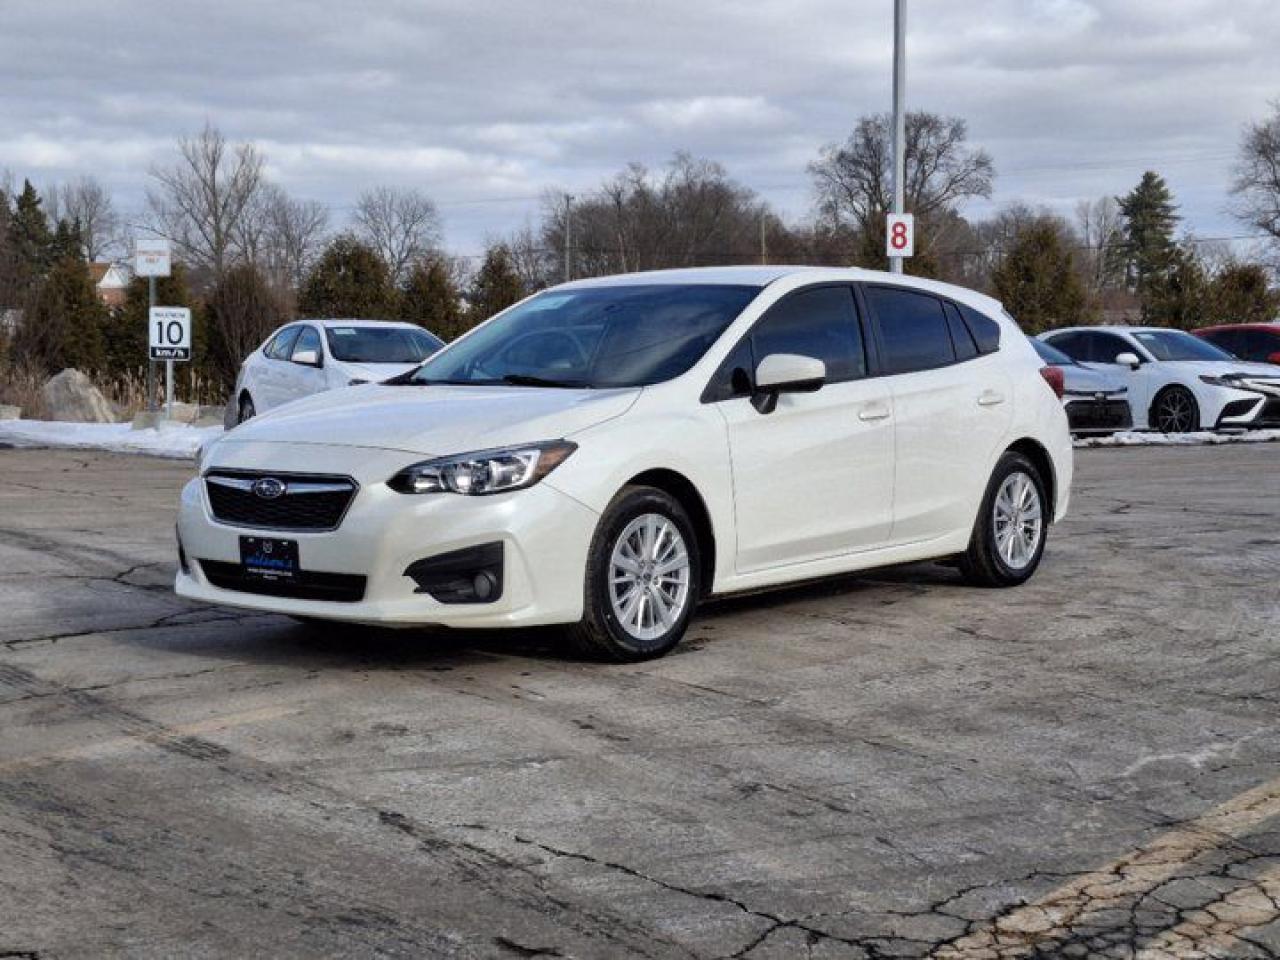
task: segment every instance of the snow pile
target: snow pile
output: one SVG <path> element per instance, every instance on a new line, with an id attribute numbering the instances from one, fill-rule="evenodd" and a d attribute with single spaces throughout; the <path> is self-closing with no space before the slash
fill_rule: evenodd
<path id="1" fill-rule="evenodd" d="M 1280 430 L 1254 430 L 1229 433 L 1220 433 L 1204 431 L 1176 434 L 1166 434 L 1155 432 L 1126 431 L 1107 436 L 1082 438 L 1075 441 L 1076 448 L 1163 445 L 1174 445 L 1181 446 L 1280 441 Z"/>
<path id="2" fill-rule="evenodd" d="M 167 426 L 161 429 L 133 430 L 130 424 L 64 422 L 28 420 L 2 420 L 0 424 L 0 446 L 100 450 L 114 452 L 134 453 L 173 458 L 193 458 L 202 444 L 223 434 L 225 428 L 218 426 L 197 428 L 186 425 Z"/>

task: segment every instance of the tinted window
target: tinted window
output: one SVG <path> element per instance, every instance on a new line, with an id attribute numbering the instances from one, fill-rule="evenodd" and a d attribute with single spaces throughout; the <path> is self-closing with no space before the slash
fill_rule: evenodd
<path id="1" fill-rule="evenodd" d="M 869 286 L 866 290 L 866 297 L 875 316 L 883 351 L 886 372 L 892 374 L 930 369 L 950 364 L 956 359 L 941 301 L 929 295 L 903 289 Z"/>
<path id="2" fill-rule="evenodd" d="M 320 336 L 316 329 L 310 326 L 303 326 L 298 336 L 291 352 L 291 359 L 296 359 L 301 352 L 313 350 L 318 358 L 322 356 Z"/>
<path id="3" fill-rule="evenodd" d="M 420 363 L 442 346 L 443 342 L 424 331 L 392 326 L 379 327 L 329 326 L 325 330 L 330 352 L 335 359 L 346 362 L 365 363 Z"/>
<path id="4" fill-rule="evenodd" d="M 1280 351 L 1280 334 L 1261 330 L 1249 330 L 1244 332 L 1242 351 L 1232 351 L 1250 360 L 1268 362 L 1271 355 Z"/>
<path id="5" fill-rule="evenodd" d="M 300 332 L 300 327 L 294 325 L 285 328 L 277 334 L 264 350 L 264 354 L 271 359 L 286 360 L 291 354 L 293 344 Z"/>
<path id="6" fill-rule="evenodd" d="M 1099 363 L 1115 363 L 1118 355 L 1125 352 L 1136 353 L 1132 345 L 1122 338 L 1113 334 L 1096 332 L 1090 332 L 1089 337 L 1089 351 L 1091 361 Z"/>
<path id="7" fill-rule="evenodd" d="M 754 363 L 758 365 L 766 356 L 776 353 L 796 354 L 822 360 L 826 364 L 827 382 L 838 382 L 863 377 L 866 373 L 865 353 L 855 311 L 852 290 L 847 287 L 824 287 L 793 293 L 771 308 L 752 329 L 751 336 Z"/>
<path id="8" fill-rule="evenodd" d="M 1245 337 L 1245 331 L 1233 330 L 1223 330 L 1206 333 L 1201 335 L 1203 339 L 1239 357 L 1247 357 L 1248 347 Z"/>
<path id="9" fill-rule="evenodd" d="M 1156 359 L 1166 361 L 1217 361 L 1234 359 L 1230 354 L 1210 343 L 1181 330 L 1160 330 L 1156 331 L 1138 331 L 1132 334 Z"/>
<path id="10" fill-rule="evenodd" d="M 620 284 L 544 292 L 509 310 L 429 359 L 407 382 L 428 383 L 551 385 L 570 387 L 624 387 L 657 383 L 681 375 L 697 362 L 759 291 L 755 286 L 703 284 Z"/>
<path id="11" fill-rule="evenodd" d="M 956 306 L 949 303 L 944 303 L 944 308 L 957 360 L 966 360 L 977 356 L 978 352 L 977 346 L 969 329 L 964 323 Z"/>
<path id="12" fill-rule="evenodd" d="M 1053 347 L 1061 351 L 1075 361 L 1086 361 L 1090 359 L 1088 352 L 1088 336 L 1085 332 L 1076 331 L 1049 336 L 1046 341 Z"/>
<path id="13" fill-rule="evenodd" d="M 975 341 L 980 353 L 985 354 L 996 352 L 999 348 L 1001 331 L 1000 325 L 996 321 L 974 309 L 959 303 L 957 306 Z"/>
<path id="14" fill-rule="evenodd" d="M 1075 365 L 1075 361 L 1059 348 L 1037 338 L 1031 338 L 1030 341 L 1040 358 L 1050 365 L 1059 366 L 1066 366 Z"/>

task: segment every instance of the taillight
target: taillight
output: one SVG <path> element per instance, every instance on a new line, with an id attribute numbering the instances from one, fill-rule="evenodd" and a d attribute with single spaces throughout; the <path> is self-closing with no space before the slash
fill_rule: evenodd
<path id="1" fill-rule="evenodd" d="M 1059 367 L 1051 365 L 1047 365 L 1040 368 L 1040 374 L 1053 391 L 1059 400 L 1063 397 L 1065 390 L 1065 378 L 1063 370 Z"/>

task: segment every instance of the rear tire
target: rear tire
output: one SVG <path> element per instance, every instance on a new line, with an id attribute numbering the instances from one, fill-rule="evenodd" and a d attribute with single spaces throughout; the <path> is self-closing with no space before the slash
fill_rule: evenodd
<path id="1" fill-rule="evenodd" d="M 237 425 L 243 423 L 252 418 L 256 415 L 256 409 L 251 396 L 247 393 L 241 395 L 238 405 Z"/>
<path id="2" fill-rule="evenodd" d="M 1150 415 L 1150 424 L 1161 433 L 1182 433 L 1196 431 L 1201 428 L 1198 404 L 1191 391 L 1181 386 L 1172 386 L 1164 389 L 1156 397 L 1152 404 Z"/>
<path id="3" fill-rule="evenodd" d="M 1009 587 L 1024 583 L 1034 574 L 1042 559 L 1052 507 L 1048 505 L 1043 481 L 1035 465 L 1019 452 L 1007 451 L 998 461 L 983 499 L 967 551 L 960 558 L 959 566 L 964 577 L 972 584 L 985 587 Z"/>
<path id="4" fill-rule="evenodd" d="M 589 547 L 584 588 L 584 616 L 569 632 L 577 650 L 593 658 L 623 662 L 635 662 L 660 657 L 674 648 L 686 631 L 701 591 L 700 551 L 694 528 L 682 504 L 663 490 L 645 486 L 625 486 L 605 510 Z"/>

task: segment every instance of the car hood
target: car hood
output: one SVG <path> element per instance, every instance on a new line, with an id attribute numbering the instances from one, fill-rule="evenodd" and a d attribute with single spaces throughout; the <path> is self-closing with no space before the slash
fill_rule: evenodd
<path id="1" fill-rule="evenodd" d="M 424 386 L 371 384 L 323 392 L 285 405 L 242 424 L 227 434 L 221 443 L 262 442 L 379 448 L 436 456 L 506 445 L 562 438 L 624 413 L 640 394 L 640 388 L 602 390 L 477 386 Z"/>
<path id="2" fill-rule="evenodd" d="M 1093 394 L 1099 392 L 1114 392 L 1128 390 L 1122 379 L 1113 373 L 1080 365 L 1064 365 L 1059 367 L 1064 373 L 1064 385 L 1067 392 Z"/>
<path id="3" fill-rule="evenodd" d="M 1248 378 L 1280 378 L 1280 366 L 1240 360 L 1204 360 L 1200 361 L 1184 360 L 1176 361 L 1154 361 L 1156 369 L 1182 370 L 1189 374 L 1221 376 L 1234 373 Z M 1115 365 L 1106 365 L 1089 364 L 1090 369 L 1105 370 Z"/>

